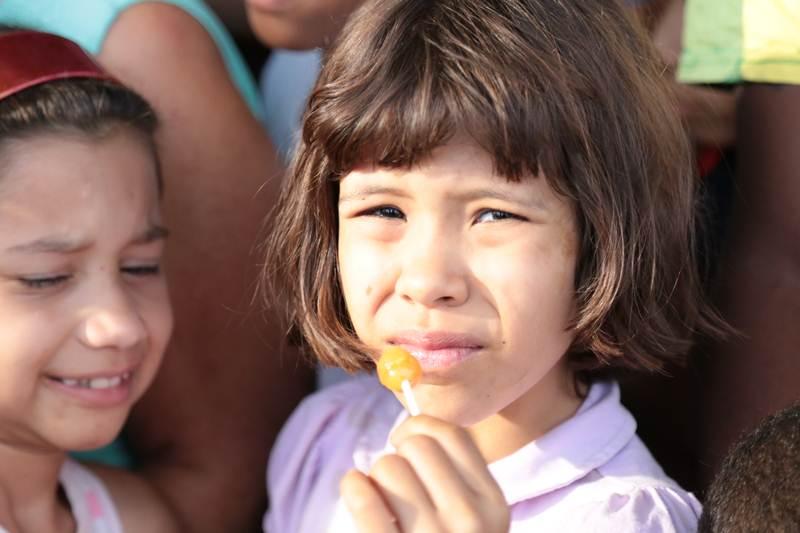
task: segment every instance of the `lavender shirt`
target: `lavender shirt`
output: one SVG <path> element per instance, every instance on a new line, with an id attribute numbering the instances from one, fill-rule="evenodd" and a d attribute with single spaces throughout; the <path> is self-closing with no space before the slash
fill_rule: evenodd
<path id="1" fill-rule="evenodd" d="M 545 435 L 488 466 L 502 489 L 511 509 L 511 532 L 695 532 L 701 508 L 696 498 L 667 477 L 635 433 L 636 425 L 632 416 L 620 403 L 618 386 L 613 382 L 597 382 L 591 386 L 587 397 L 575 415 Z M 268 483 L 271 507 L 264 519 L 264 530 L 273 533 L 346 533 L 355 530 L 339 496 L 338 483 L 347 470 L 354 467 L 367 471 L 374 462 L 389 449 L 387 441 L 392 428 L 408 416 L 394 397 L 371 377 L 353 380 L 324 390 L 306 399 L 294 413 L 280 435 L 269 462 Z"/>

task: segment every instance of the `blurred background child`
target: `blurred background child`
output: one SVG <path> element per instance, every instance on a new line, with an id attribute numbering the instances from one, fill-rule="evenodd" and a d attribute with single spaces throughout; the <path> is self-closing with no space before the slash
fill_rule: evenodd
<path id="1" fill-rule="evenodd" d="M 265 124 L 281 155 L 289 159 L 299 139 L 300 121 L 309 93 L 319 73 L 321 55 L 338 35 L 351 13 L 361 4 L 363 0 L 302 0 L 280 4 L 255 0 L 247 0 L 245 4 L 250 25 L 256 36 L 271 49 L 269 57 L 261 72 L 260 80 L 265 112 Z M 328 383 L 323 375 L 322 384 Z"/>
<path id="2" fill-rule="evenodd" d="M 711 485 L 706 497 L 706 503 L 698 530 L 702 533 L 745 533 L 759 531 L 767 531 L 777 533 L 791 533 L 800 531 L 800 440 L 800 404 L 794 404 L 762 421 L 753 431 L 740 438 L 733 446 L 724 460 L 720 471 Z"/>
<path id="3" fill-rule="evenodd" d="M 15 30 L 0 35 L 0 271 L 0 528 L 12 533 L 35 532 L 172 533 L 178 529 L 166 505 L 149 485 L 127 472 L 98 467 L 90 470 L 67 458 L 67 451 L 98 447 L 114 440 L 133 406 L 153 381 L 173 327 L 165 279 L 161 269 L 165 235 L 160 206 L 162 183 L 153 137 L 157 119 L 147 102 L 100 70 L 78 46 L 55 35 Z"/>

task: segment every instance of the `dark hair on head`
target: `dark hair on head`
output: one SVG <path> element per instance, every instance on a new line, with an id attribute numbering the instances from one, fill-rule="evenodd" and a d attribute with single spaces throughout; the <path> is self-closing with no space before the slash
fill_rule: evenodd
<path id="1" fill-rule="evenodd" d="M 759 531 L 775 533 L 800 533 L 800 402 L 763 420 L 755 430 L 741 438 L 730 450 L 708 492 L 699 525 L 700 533 L 747 533 Z"/>
<path id="2" fill-rule="evenodd" d="M 698 186 L 690 147 L 652 45 L 617 0 L 373 0 L 356 12 L 327 56 L 304 119 L 303 138 L 272 224 L 263 276 L 267 296 L 285 307 L 291 322 L 322 361 L 353 370 L 372 366 L 367 349 L 358 341 L 347 314 L 337 271 L 337 220 L 338 180 L 359 164 L 407 168 L 422 163 L 433 151 L 457 134 L 466 133 L 492 157 L 496 172 L 510 180 L 542 178 L 575 205 L 581 240 L 576 276 L 577 313 L 573 326 L 577 336 L 568 356 L 574 370 L 584 373 L 611 367 L 660 371 L 667 363 L 683 361 L 696 329 L 720 334 L 725 328 L 703 299 L 694 254 L 695 201 Z"/>
<path id="3" fill-rule="evenodd" d="M 12 94 L 0 100 L 0 151 L 8 141 L 28 138 L 35 135 L 51 133 L 62 134 L 80 134 L 93 138 L 101 138 L 124 126 L 139 134 L 153 154 L 160 190 L 163 186 L 154 138 L 158 122 L 153 109 L 140 95 L 120 84 L 112 81 L 90 78 L 65 78 L 33 86 Z"/>

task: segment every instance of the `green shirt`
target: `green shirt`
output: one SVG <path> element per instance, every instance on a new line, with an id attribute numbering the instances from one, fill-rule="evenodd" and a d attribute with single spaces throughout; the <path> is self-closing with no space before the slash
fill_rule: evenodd
<path id="1" fill-rule="evenodd" d="M 678 76 L 681 81 L 692 83 L 739 83 L 745 81 L 767 83 L 800 84 L 800 0 L 687 0 L 685 7 L 683 49 L 679 65 Z"/>

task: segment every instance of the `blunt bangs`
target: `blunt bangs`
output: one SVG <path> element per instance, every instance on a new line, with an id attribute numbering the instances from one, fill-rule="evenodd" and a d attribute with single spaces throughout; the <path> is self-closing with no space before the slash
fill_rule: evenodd
<path id="1" fill-rule="evenodd" d="M 368 21 L 349 29 L 338 49 L 346 52 L 330 56 L 310 101 L 303 131 L 304 145 L 323 147 L 325 161 L 319 177 L 340 177 L 360 165 L 409 168 L 419 163 L 456 134 L 466 133 L 493 158 L 496 173 L 515 182 L 525 175 L 545 175 L 559 193 L 571 196 L 570 188 L 554 178 L 567 176 L 571 161 L 589 141 L 587 117 L 604 113 L 585 109 L 605 104 L 579 85 L 581 77 L 574 65 L 560 63 L 555 67 L 546 55 L 557 54 L 556 36 L 518 20 L 518 28 L 508 30 L 502 53 L 488 54 L 486 49 L 498 48 L 497 37 L 484 35 L 487 17 L 503 15 L 493 9 L 493 2 L 471 3 L 465 10 L 451 2 L 413 2 L 390 5 L 396 21 L 386 32 L 365 33 L 358 29 L 370 27 Z M 368 17 L 377 13 L 365 12 L 354 17 Z"/>

